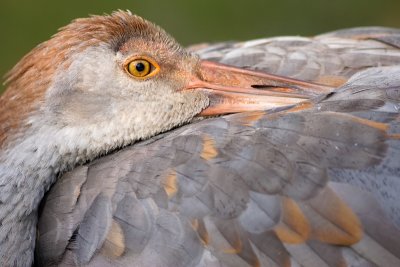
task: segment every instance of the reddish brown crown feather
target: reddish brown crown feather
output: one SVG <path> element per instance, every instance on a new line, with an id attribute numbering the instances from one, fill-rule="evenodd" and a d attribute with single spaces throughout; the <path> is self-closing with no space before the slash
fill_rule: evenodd
<path id="1" fill-rule="evenodd" d="M 108 45 L 116 51 L 129 39 L 133 37 L 144 37 L 157 40 L 162 40 L 172 46 L 176 45 L 172 38 L 163 30 L 151 23 L 137 16 L 133 15 L 129 12 L 119 11 L 107 16 L 94 16 L 87 18 L 77 19 L 68 25 L 62 28 L 49 40 L 39 45 L 21 59 L 21 61 L 7 74 L 6 78 L 7 90 L 0 98 L 0 147 L 4 148 L 5 144 L 13 140 L 18 133 L 27 126 L 22 122 L 38 109 L 47 89 L 52 82 L 53 76 L 58 68 L 63 67 L 68 67 L 72 55 L 81 52 L 87 47 L 102 44 Z"/>

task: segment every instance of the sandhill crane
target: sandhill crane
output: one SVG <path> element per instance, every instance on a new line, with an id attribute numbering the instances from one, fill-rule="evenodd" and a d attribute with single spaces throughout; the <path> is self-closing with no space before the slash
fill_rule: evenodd
<path id="1" fill-rule="evenodd" d="M 7 90 L 0 98 L 0 266 L 13 266 L 141 266 L 400 266 L 400 115 L 400 30 L 384 28 L 361 28 L 338 31 L 310 38 L 296 37 L 269 38 L 245 42 L 202 45 L 184 49 L 159 27 L 129 12 L 119 11 L 109 15 L 77 19 L 26 55 L 10 72 L 7 79 Z"/>

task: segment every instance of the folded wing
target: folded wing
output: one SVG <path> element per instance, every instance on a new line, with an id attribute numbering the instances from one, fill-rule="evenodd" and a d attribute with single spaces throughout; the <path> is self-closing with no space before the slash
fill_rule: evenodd
<path id="1" fill-rule="evenodd" d="M 227 64 L 235 58 L 240 66 L 254 66 L 266 64 L 262 69 L 303 79 L 312 80 L 330 76 L 347 82 L 330 94 L 285 110 L 244 113 L 199 121 L 126 148 L 64 174 L 49 192 L 44 202 L 39 223 L 39 234 L 37 244 L 37 260 L 44 265 L 121 266 L 400 266 L 400 213 L 398 192 L 400 185 L 400 66 L 368 68 L 377 65 L 393 65 L 400 60 L 397 38 L 400 32 L 388 29 L 363 30 L 356 29 L 319 36 L 313 39 L 289 38 L 268 39 L 240 44 L 210 47 L 203 51 L 205 57 L 213 57 Z M 263 55 L 274 55 L 271 62 L 254 63 L 258 54 L 253 51 L 262 48 Z M 284 73 L 285 67 L 297 62 L 301 68 Z M 251 50 L 242 58 L 234 56 L 246 48 Z M 276 49 L 287 43 L 282 47 L 291 53 L 284 55 Z M 354 58 L 346 63 L 342 58 L 351 54 Z M 274 58 L 278 67 L 272 70 Z M 364 60 L 364 52 L 372 57 Z M 348 79 L 349 75 L 366 68 Z M 368 46 L 366 51 L 360 45 Z"/>

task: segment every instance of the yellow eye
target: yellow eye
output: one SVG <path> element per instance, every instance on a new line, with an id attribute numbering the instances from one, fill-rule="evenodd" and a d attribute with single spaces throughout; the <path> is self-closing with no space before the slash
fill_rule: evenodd
<path id="1" fill-rule="evenodd" d="M 135 59 L 129 62 L 127 66 L 127 70 L 129 73 L 135 77 L 140 78 L 144 78 L 150 75 L 156 68 L 149 60 L 142 58 L 138 59 Z"/>

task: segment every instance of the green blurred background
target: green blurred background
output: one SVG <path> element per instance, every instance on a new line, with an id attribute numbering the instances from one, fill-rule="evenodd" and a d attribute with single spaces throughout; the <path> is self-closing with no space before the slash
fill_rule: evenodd
<path id="1" fill-rule="evenodd" d="M 400 27 L 400 0 L 274 0 L 249 0 L 245 1 L 225 0 L 200 0 L 196 1 L 184 0 L 73 0 L 66 1 L 48 0 L 0 0 L 0 28 L 1 32 L 0 67 L 0 75 L 3 76 L 22 56 L 39 43 L 49 38 L 59 28 L 75 18 L 95 14 L 109 13 L 117 9 L 127 9 L 160 25 L 173 35 L 178 41 L 185 45 L 201 42 L 210 42 L 228 40 L 242 40 L 277 35 L 312 35 L 340 28 L 356 26 L 373 25 Z"/>

